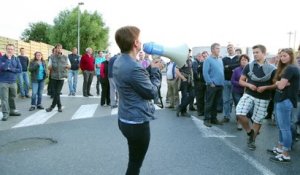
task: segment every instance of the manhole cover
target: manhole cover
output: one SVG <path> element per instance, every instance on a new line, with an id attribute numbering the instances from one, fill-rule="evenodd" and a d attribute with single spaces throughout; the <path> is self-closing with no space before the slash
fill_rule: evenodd
<path id="1" fill-rule="evenodd" d="M 48 145 L 56 144 L 57 142 L 57 141 L 51 138 L 43 138 L 36 137 L 32 138 L 26 138 L 14 141 L 12 141 L 0 146 L 0 153 L 10 153 L 22 151 L 32 150 L 47 146 Z"/>

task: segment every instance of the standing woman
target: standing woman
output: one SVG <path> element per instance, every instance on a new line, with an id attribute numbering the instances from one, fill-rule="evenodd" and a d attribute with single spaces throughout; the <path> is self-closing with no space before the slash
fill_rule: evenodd
<path id="1" fill-rule="evenodd" d="M 239 80 L 242 74 L 243 70 L 248 63 L 249 63 L 250 59 L 247 54 L 242 54 L 241 56 L 240 54 L 239 62 L 240 66 L 234 69 L 231 78 L 232 90 L 232 94 L 233 100 L 235 107 L 236 107 L 240 99 L 243 95 L 244 91 L 244 87 L 239 84 Z M 242 128 L 241 124 L 240 124 L 237 119 L 237 128 L 238 130 L 242 130 Z"/>
<path id="2" fill-rule="evenodd" d="M 44 109 L 44 108 L 41 104 L 42 99 L 42 95 L 44 87 L 44 80 L 46 79 L 47 75 L 47 70 L 45 61 L 43 60 L 42 53 L 40 52 L 35 52 L 34 56 L 34 60 L 30 62 L 29 70 L 31 74 L 32 89 L 31 106 L 29 110 L 30 111 L 32 111 L 36 109 L 34 108 L 40 109 Z"/>
<path id="3" fill-rule="evenodd" d="M 292 49 L 282 49 L 280 52 L 280 59 L 277 70 L 275 76 L 273 80 L 277 86 L 274 99 L 275 105 L 276 122 L 279 129 L 279 141 L 277 146 L 272 149 L 266 151 L 276 156 L 270 158 L 271 161 L 286 163 L 291 162 L 291 158 L 289 154 L 290 148 L 291 150 L 292 140 L 291 124 L 292 116 L 292 107 L 297 108 L 297 95 L 299 87 L 299 68 L 297 67 L 295 57 Z"/>
<path id="4" fill-rule="evenodd" d="M 48 69 L 50 70 L 51 78 L 53 89 L 53 99 L 52 103 L 50 107 L 46 109 L 47 112 L 51 112 L 55 107 L 57 104 L 58 110 L 58 112 L 62 112 L 62 106 L 60 98 L 60 94 L 64 83 L 64 81 L 68 76 L 68 70 L 71 66 L 69 59 L 64 55 L 62 53 L 62 46 L 61 44 L 57 44 L 55 47 L 55 51 L 53 55 L 51 55 L 51 56 L 48 63 Z"/>
<path id="5" fill-rule="evenodd" d="M 158 95 L 158 89 L 160 85 L 160 79 L 159 70 L 163 67 L 162 63 L 154 61 L 151 64 L 151 68 L 150 72 L 143 68 L 136 60 L 136 56 L 141 49 L 142 45 L 140 39 L 140 31 L 137 27 L 131 26 L 126 26 L 116 30 L 115 39 L 121 51 L 121 55 L 115 60 L 113 67 L 113 77 L 116 84 L 117 90 L 119 93 L 119 99 L 118 120 L 119 128 L 124 136 L 127 140 L 129 151 L 129 160 L 126 175 L 138 175 L 148 148 L 150 140 L 150 130 L 149 121 L 153 120 L 155 108 L 151 100 L 155 99 Z"/>

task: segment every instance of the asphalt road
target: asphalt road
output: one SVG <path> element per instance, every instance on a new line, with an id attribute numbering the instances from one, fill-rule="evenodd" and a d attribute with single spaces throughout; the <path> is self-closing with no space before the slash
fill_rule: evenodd
<path id="1" fill-rule="evenodd" d="M 112 110 L 108 107 L 100 107 L 100 97 L 95 96 L 91 98 L 82 97 L 81 91 L 82 80 L 79 78 L 78 87 L 79 91 L 77 97 L 68 97 L 67 83 L 64 85 L 62 98 L 63 112 L 59 113 L 55 110 L 50 114 L 43 111 L 28 111 L 30 104 L 30 99 L 17 99 L 17 108 L 23 115 L 19 117 L 12 117 L 6 122 L 0 122 L 0 175 L 97 175 L 116 175 L 125 174 L 128 158 L 128 153 L 126 141 L 119 130 L 117 124 L 117 109 Z M 151 139 L 150 146 L 141 171 L 141 175 L 212 175 L 269 174 L 283 174 L 296 175 L 300 174 L 300 145 L 296 143 L 292 152 L 292 164 L 279 164 L 269 161 L 270 155 L 266 154 L 266 149 L 271 147 L 276 143 L 278 135 L 278 129 L 267 120 L 263 124 L 262 130 L 256 141 L 257 149 L 253 151 L 249 150 L 246 145 L 247 137 L 244 131 L 237 131 L 234 120 L 222 126 L 207 128 L 203 125 L 202 118 L 194 117 L 175 117 L 175 111 L 168 109 L 158 109 L 156 113 L 157 119 L 151 122 Z M 46 108 L 50 105 L 51 99 L 45 95 L 42 102 Z M 93 88 L 93 93 L 96 94 L 94 85 L 96 82 L 94 77 Z M 196 115 L 195 111 L 190 114 Z M 165 87 L 162 92 L 165 94 Z"/>

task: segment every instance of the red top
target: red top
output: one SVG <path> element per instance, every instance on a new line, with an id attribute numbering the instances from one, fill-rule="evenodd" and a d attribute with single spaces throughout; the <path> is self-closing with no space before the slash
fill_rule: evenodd
<path id="1" fill-rule="evenodd" d="M 80 67 L 82 71 L 86 71 L 84 70 L 90 71 L 94 71 L 94 58 L 93 56 L 88 54 L 83 54 L 85 55 L 82 55 L 80 63 Z"/>

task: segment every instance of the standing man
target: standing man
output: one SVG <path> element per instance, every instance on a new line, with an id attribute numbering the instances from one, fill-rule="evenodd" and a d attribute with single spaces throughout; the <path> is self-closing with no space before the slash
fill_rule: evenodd
<path id="1" fill-rule="evenodd" d="M 199 55 L 198 53 L 195 60 L 193 63 L 193 67 L 194 83 L 195 89 L 194 87 L 195 92 L 197 107 L 197 112 L 198 116 L 204 116 L 205 97 L 205 93 L 206 87 L 204 78 L 203 73 L 203 64 L 205 59 L 200 52 Z"/>
<path id="2" fill-rule="evenodd" d="M 275 75 L 275 66 L 271 65 L 265 60 L 266 54 L 266 50 L 265 46 L 261 45 L 256 45 L 252 48 L 253 50 L 254 60 L 245 67 L 239 81 L 240 85 L 246 88 L 245 92 L 238 104 L 236 108 L 236 115 L 239 121 L 247 133 L 249 137 L 248 142 L 248 148 L 252 150 L 256 149 L 255 143 L 255 139 L 260 130 L 262 122 L 265 117 L 267 113 L 267 108 L 272 94 L 271 90 L 276 88 L 276 85 L 272 83 L 273 76 Z M 253 124 L 251 127 L 249 124 L 249 120 L 246 116 L 247 114 L 254 106 L 252 118 Z"/>
<path id="3" fill-rule="evenodd" d="M 21 114 L 17 112 L 16 111 L 16 107 L 14 98 L 16 97 L 16 84 L 17 74 L 22 72 L 22 67 L 20 62 L 18 58 L 14 56 L 14 52 L 15 46 L 12 44 L 7 44 L 6 47 L 6 54 L 5 54 L 1 57 L 0 58 L 0 92 L 1 104 L 3 116 L 2 121 L 6 121 L 8 118 L 8 116 L 20 116 Z"/>
<path id="4" fill-rule="evenodd" d="M 216 43 L 215 43 L 211 45 L 211 50 L 212 54 L 204 61 L 203 73 L 204 79 L 206 83 L 206 101 L 204 115 L 204 125 L 211 128 L 211 124 L 221 125 L 222 124 L 217 118 L 217 107 L 219 100 L 219 99 L 222 95 L 222 91 L 224 84 L 224 69 L 222 60 L 219 58 L 220 50 L 220 44 Z"/>
<path id="5" fill-rule="evenodd" d="M 69 92 L 69 96 L 75 96 L 76 92 L 77 84 L 78 74 L 80 59 L 79 55 L 77 55 L 77 49 L 75 46 L 72 50 L 72 54 L 69 54 L 68 57 L 71 64 L 71 67 L 69 71 L 68 78 Z"/>
<path id="6" fill-rule="evenodd" d="M 96 87 L 97 95 L 100 95 L 100 87 L 99 89 L 100 81 L 100 66 L 102 62 L 106 60 L 104 56 L 103 57 L 103 53 L 102 51 L 98 51 L 98 55 L 95 59 L 95 69 L 97 80 Z"/>
<path id="7" fill-rule="evenodd" d="M 111 108 L 115 108 L 118 107 L 118 94 L 115 83 L 113 77 L 113 65 L 116 59 L 118 58 L 119 54 L 118 54 L 116 55 L 115 55 L 111 58 L 110 59 L 108 65 L 108 75 L 109 83 L 110 91 L 109 89 L 110 95 Z"/>
<path id="8" fill-rule="evenodd" d="M 68 69 L 71 67 L 69 59 L 64 55 L 62 53 L 62 46 L 61 44 L 57 44 L 55 47 L 55 52 L 51 57 L 49 60 L 48 65 L 48 69 L 50 70 L 52 82 L 53 92 L 53 99 L 52 103 L 50 107 L 46 109 L 47 112 L 51 112 L 56 106 L 56 104 L 58 108 L 58 112 L 62 112 L 62 106 L 60 98 L 60 95 L 64 82 L 65 79 L 68 78 Z"/>
<path id="9" fill-rule="evenodd" d="M 114 62 L 113 69 L 113 77 L 115 81 L 120 98 L 119 104 L 118 119 L 119 128 L 124 136 L 127 140 L 129 153 L 129 161 L 126 173 L 126 175 L 138 175 L 148 148 L 150 140 L 150 130 L 149 121 L 153 120 L 155 108 L 151 100 L 156 98 L 158 95 L 158 88 L 160 85 L 160 80 L 159 69 L 162 69 L 163 65 L 160 61 L 152 61 L 151 65 L 151 69 L 149 73 L 146 69 L 142 68 L 136 60 L 136 56 L 141 49 L 140 30 L 134 26 L 126 26 L 116 30 L 115 39 L 121 51 L 121 56 Z"/>
<path id="10" fill-rule="evenodd" d="M 239 56 L 235 54 L 235 49 L 233 44 L 228 44 L 227 47 L 228 56 L 227 56 L 223 58 L 224 72 L 225 78 L 223 92 L 223 108 L 224 116 L 223 123 L 226 123 L 230 121 L 232 108 L 233 101 L 232 96 L 232 87 L 231 80 L 232 74 L 234 69 L 239 66 Z"/>
<path id="11" fill-rule="evenodd" d="M 94 70 L 95 70 L 94 66 L 94 62 L 95 60 L 92 54 L 93 52 L 92 48 L 88 48 L 87 47 L 86 52 L 82 57 L 80 61 L 80 67 L 83 73 L 84 80 L 83 85 L 83 95 L 84 97 L 93 96 L 90 92 L 90 90 L 94 74 Z"/>
<path id="12" fill-rule="evenodd" d="M 30 98 L 28 92 L 29 94 L 29 81 L 28 74 L 27 70 L 29 65 L 29 59 L 26 55 L 25 57 L 25 52 L 24 48 L 20 48 L 20 56 L 19 54 L 18 58 L 20 61 L 22 68 L 22 72 L 18 74 L 17 78 L 18 82 L 18 86 L 20 91 L 21 97 L 22 98 Z"/>
<path id="13" fill-rule="evenodd" d="M 101 103 L 100 101 L 101 106 L 107 105 L 105 106 L 110 106 L 110 91 L 108 75 L 108 65 L 110 58 L 110 53 L 108 53 L 105 55 L 105 59 L 107 59 L 101 63 L 100 68 L 100 79 L 102 92 L 101 93 Z"/>

